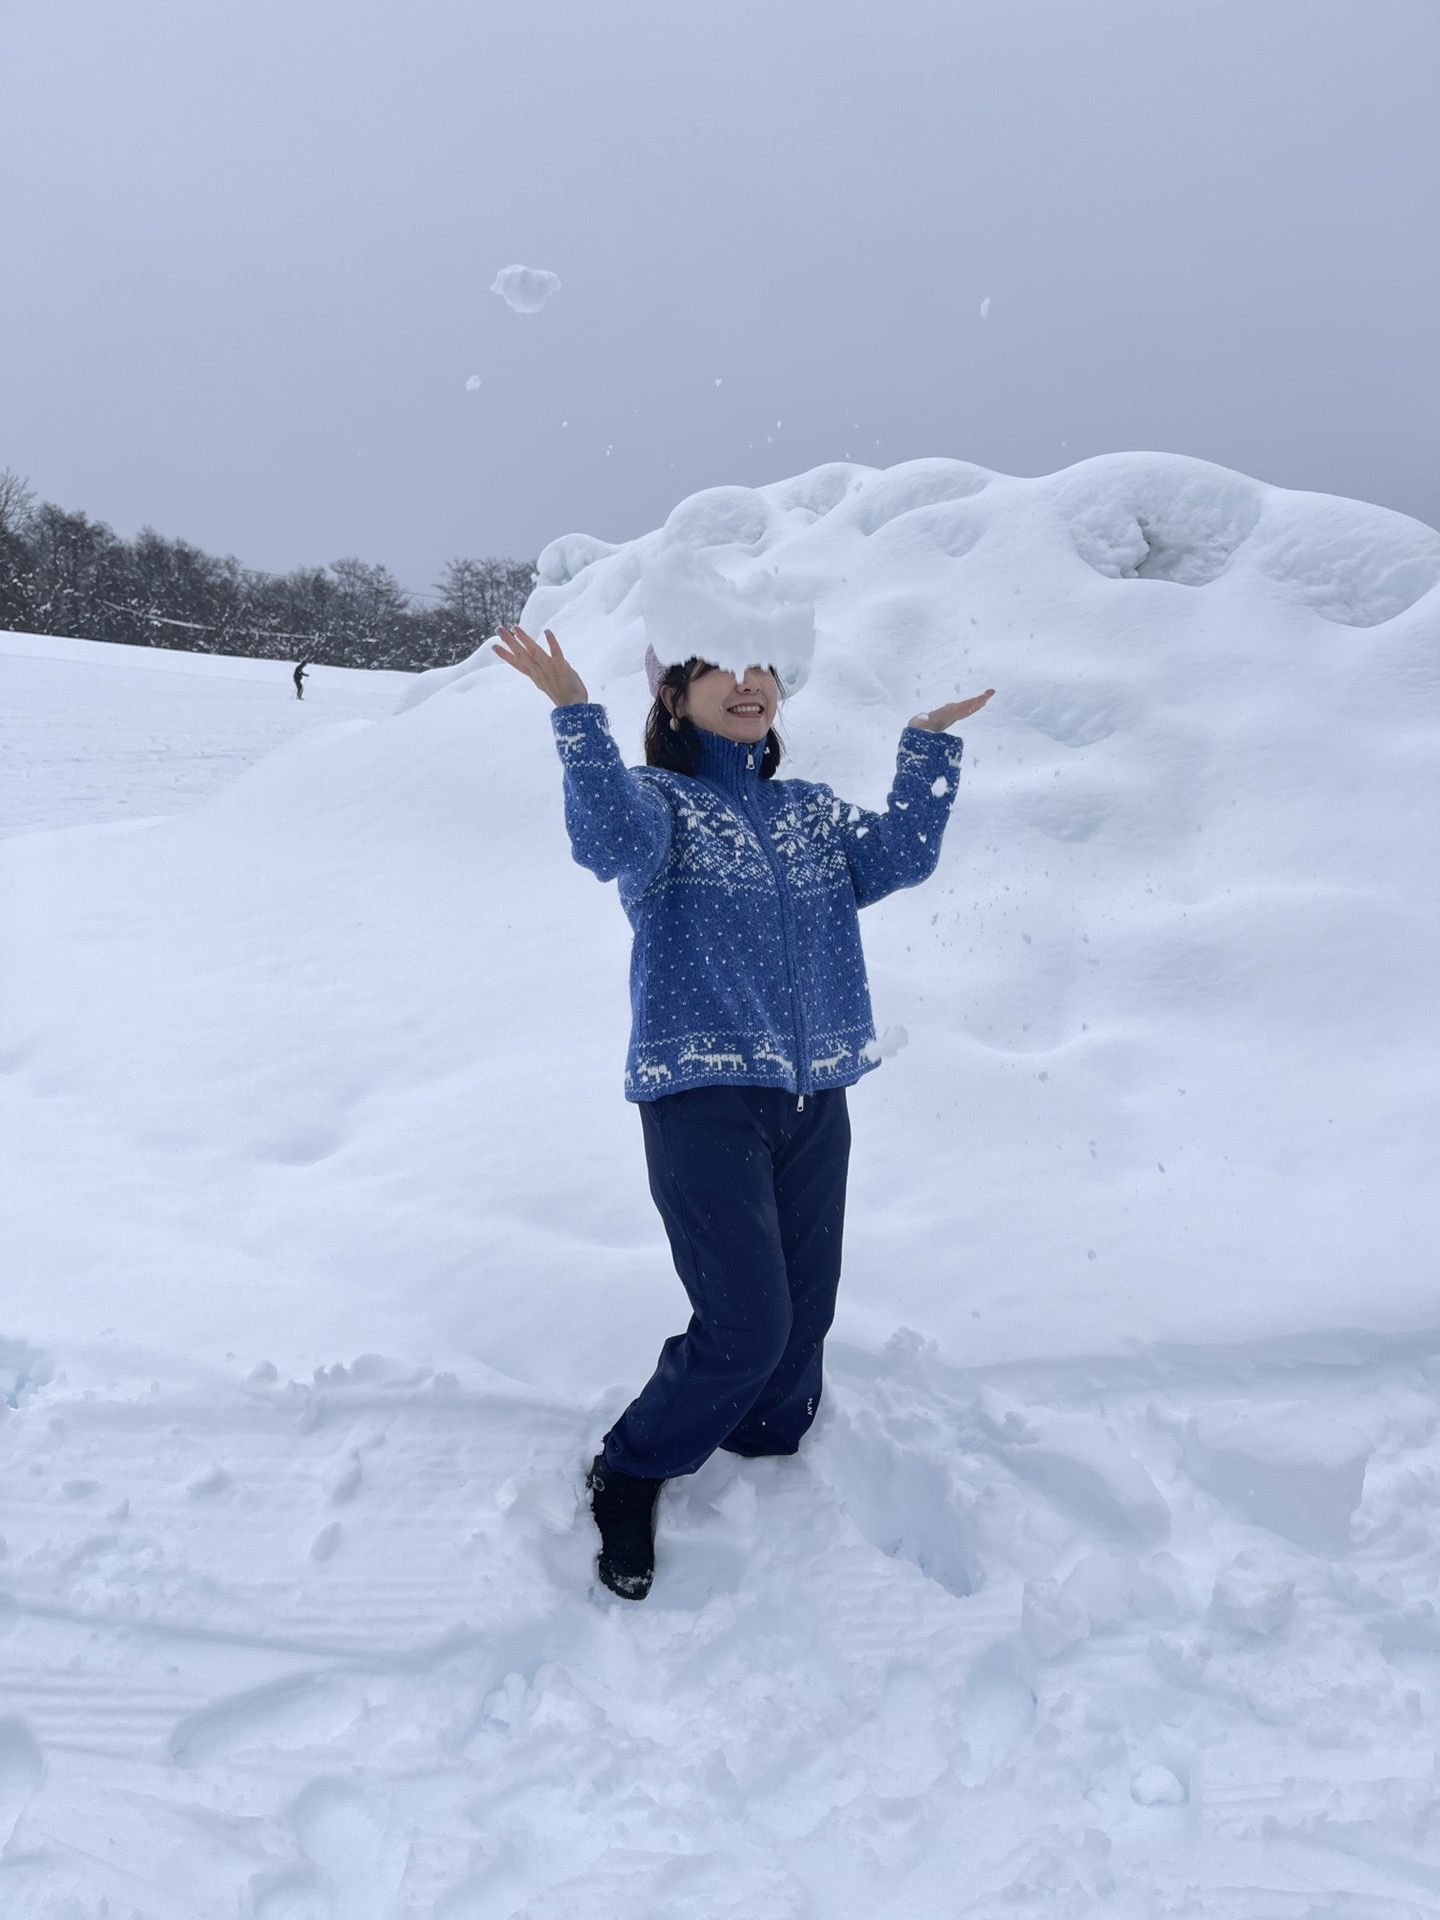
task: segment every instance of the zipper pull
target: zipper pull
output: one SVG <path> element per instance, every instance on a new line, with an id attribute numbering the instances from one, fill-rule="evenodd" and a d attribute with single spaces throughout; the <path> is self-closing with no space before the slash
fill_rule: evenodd
<path id="1" fill-rule="evenodd" d="M 799 1095 L 797 1102 L 797 1112 L 803 1112 L 805 1107 L 805 1095 Z"/>
<path id="2" fill-rule="evenodd" d="M 746 770 L 754 770 L 754 752 L 752 746 L 747 753 Z"/>

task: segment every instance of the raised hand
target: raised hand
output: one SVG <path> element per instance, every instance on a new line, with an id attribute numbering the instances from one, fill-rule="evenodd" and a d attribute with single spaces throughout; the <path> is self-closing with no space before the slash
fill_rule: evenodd
<path id="1" fill-rule="evenodd" d="M 912 727 L 932 731 L 944 731 L 958 721 L 968 717 L 983 708 L 993 696 L 995 689 L 989 689 L 980 695 L 964 700 L 942 704 L 928 712 L 915 715 L 909 723 Z"/>
<path id="2" fill-rule="evenodd" d="M 502 626 L 493 648 L 497 656 L 536 684 L 558 706 L 587 702 L 589 693 L 579 675 L 566 659 L 552 631 L 545 630 L 548 652 L 520 628 Z"/>

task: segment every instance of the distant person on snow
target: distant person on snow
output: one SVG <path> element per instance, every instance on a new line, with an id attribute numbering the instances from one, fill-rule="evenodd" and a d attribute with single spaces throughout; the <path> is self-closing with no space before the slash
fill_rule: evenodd
<path id="1" fill-rule="evenodd" d="M 627 770 L 597 705 L 547 629 L 548 651 L 519 628 L 502 628 L 495 652 L 551 698 L 573 856 L 604 880 L 616 879 L 634 934 L 626 1097 L 639 1106 L 650 1184 L 693 1313 L 687 1331 L 665 1342 L 653 1377 L 608 1433 L 586 1481 L 600 1537 L 599 1578 L 620 1597 L 643 1600 L 653 1583 L 655 1502 L 665 1479 L 694 1473 L 717 1447 L 747 1457 L 793 1454 L 815 1417 L 822 1389 L 822 1351 L 838 1288 L 850 1132 L 845 1091 L 878 1061 L 856 910 L 933 873 L 957 785 L 962 747 L 945 729 L 984 706 L 994 690 L 917 715 L 902 733 L 895 781 L 883 814 L 845 806 L 822 784 L 774 778 L 783 751 L 774 727 L 782 689 L 772 669 L 751 665 L 740 677 L 697 658 L 670 665 L 646 657 L 653 702 L 645 734 L 646 768 Z"/>
<path id="2" fill-rule="evenodd" d="M 297 700 L 303 700 L 304 695 L 303 684 L 310 663 L 308 659 L 302 659 L 296 666 L 292 677 L 294 682 Z"/>

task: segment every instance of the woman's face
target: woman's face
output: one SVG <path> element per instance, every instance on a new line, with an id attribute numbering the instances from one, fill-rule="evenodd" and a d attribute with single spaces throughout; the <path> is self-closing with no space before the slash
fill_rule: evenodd
<path id="1" fill-rule="evenodd" d="M 744 745 L 764 740 L 772 725 L 778 708 L 779 690 L 772 671 L 753 665 L 739 676 L 718 667 L 703 667 L 676 702 L 674 711 L 700 728 Z"/>

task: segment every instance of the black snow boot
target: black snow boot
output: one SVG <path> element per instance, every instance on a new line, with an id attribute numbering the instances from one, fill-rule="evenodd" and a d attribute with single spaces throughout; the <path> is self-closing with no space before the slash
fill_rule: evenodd
<path id="1" fill-rule="evenodd" d="M 587 1476 L 592 1512 L 602 1541 L 597 1567 L 602 1584 L 619 1596 L 634 1601 L 644 1600 L 650 1590 L 655 1568 L 654 1537 L 655 1505 L 662 1481 L 630 1475 L 610 1467 L 602 1454 L 596 1456 Z"/>

